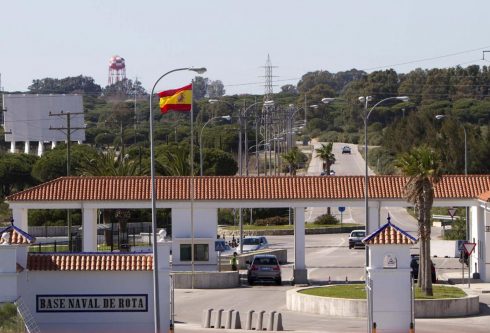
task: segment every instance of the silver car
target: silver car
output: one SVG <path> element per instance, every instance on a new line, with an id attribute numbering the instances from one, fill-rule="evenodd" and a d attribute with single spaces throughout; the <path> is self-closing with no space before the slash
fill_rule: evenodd
<path id="1" fill-rule="evenodd" d="M 262 254 L 260 255 L 255 255 L 252 261 L 247 261 L 247 277 L 249 285 L 253 285 L 257 281 L 274 281 L 278 286 L 282 284 L 281 270 L 278 259 L 275 255 L 270 255 Z"/>
<path id="2" fill-rule="evenodd" d="M 266 237 L 262 236 L 248 236 L 243 239 L 243 252 L 255 251 L 270 247 L 267 240 Z M 237 250 L 241 249 L 238 245 Z"/>

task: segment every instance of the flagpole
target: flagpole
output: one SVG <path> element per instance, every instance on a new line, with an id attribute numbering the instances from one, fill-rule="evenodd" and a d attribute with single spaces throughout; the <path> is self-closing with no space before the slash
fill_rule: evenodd
<path id="1" fill-rule="evenodd" d="M 151 181 L 150 185 L 151 191 L 151 200 L 152 232 L 153 268 L 153 299 L 154 325 L 155 333 L 160 333 L 160 311 L 159 296 L 158 273 L 158 254 L 156 245 L 157 241 L 156 231 L 157 227 L 156 214 L 156 193 L 155 170 L 155 159 L 153 133 L 153 116 L 152 107 L 153 97 L 156 86 L 159 82 L 162 79 L 167 75 L 174 72 L 188 70 L 194 71 L 200 74 L 205 72 L 206 68 L 198 68 L 186 67 L 184 68 L 178 68 L 167 72 L 159 77 L 152 88 L 150 96 L 150 114 L 149 118 L 150 134 L 149 136 L 150 140 L 150 163 Z"/>
<path id="2" fill-rule="evenodd" d="M 191 225 L 191 264 L 192 268 L 191 279 L 191 289 L 194 289 L 195 265 L 195 256 L 194 241 L 195 243 L 194 234 L 194 214 L 193 216 L 194 210 L 194 140 L 193 117 L 193 100 L 194 80 L 192 80 L 192 91 L 190 119 L 191 127 L 191 134 L 190 157 L 190 174 L 191 172 L 190 179 L 190 209 L 191 215 L 190 219 Z"/>

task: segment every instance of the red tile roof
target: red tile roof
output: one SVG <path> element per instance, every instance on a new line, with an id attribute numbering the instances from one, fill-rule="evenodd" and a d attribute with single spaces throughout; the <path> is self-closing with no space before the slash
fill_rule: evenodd
<path id="1" fill-rule="evenodd" d="M 488 202 L 490 201 L 490 191 L 486 191 L 488 192 L 483 193 L 478 196 L 478 199 L 483 201 Z"/>
<path id="2" fill-rule="evenodd" d="M 19 245 L 26 245 L 31 244 L 35 242 L 35 237 L 31 236 L 25 232 L 18 228 L 14 226 L 10 226 L 1 230 L 0 231 L 0 236 L 5 232 L 9 232 L 9 240 L 8 244 Z M 2 244 L 4 240 L 0 239 L 0 244 Z"/>
<path id="3" fill-rule="evenodd" d="M 416 239 L 396 226 L 388 222 L 363 240 L 363 243 L 370 245 L 391 244 L 413 244 L 418 243 Z"/>
<path id="4" fill-rule="evenodd" d="M 268 200 L 295 199 L 299 200 L 318 199 L 364 199 L 364 176 L 283 176 L 261 177 L 215 176 L 217 177 L 194 177 L 194 184 L 195 200 Z M 150 200 L 150 177 L 62 177 L 6 197 L 9 202 L 28 201 L 116 201 L 137 200 L 146 201 Z M 446 175 L 435 187 L 435 199 L 470 198 L 476 198 L 482 193 L 490 191 L 490 175 Z M 369 197 L 375 199 L 403 199 L 404 188 L 407 178 L 402 176 L 370 176 Z M 167 200 L 171 201 L 190 200 L 190 177 L 157 177 L 157 200 Z"/>
<path id="5" fill-rule="evenodd" d="M 40 254 L 28 253 L 27 269 L 33 271 L 122 271 L 152 271 L 152 264 L 153 256 L 150 254 L 146 255 L 138 254 L 86 254 L 82 253 L 78 254 Z"/>

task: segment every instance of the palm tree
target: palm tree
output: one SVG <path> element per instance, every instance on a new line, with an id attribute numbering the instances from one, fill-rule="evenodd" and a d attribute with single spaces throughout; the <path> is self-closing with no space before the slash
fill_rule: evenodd
<path id="1" fill-rule="evenodd" d="M 420 265 L 418 283 L 424 293 L 428 296 L 433 296 L 431 273 L 430 245 L 431 227 L 431 213 L 434 197 L 434 184 L 440 181 L 442 174 L 440 157 L 430 148 L 426 146 L 421 146 L 401 155 L 396 159 L 395 164 L 401 170 L 403 174 L 409 178 L 405 188 L 405 195 L 408 201 L 414 204 L 415 211 L 418 224 L 418 230 L 420 241 Z"/>
<path id="2" fill-rule="evenodd" d="M 288 163 L 289 171 L 290 175 L 294 176 L 296 175 L 296 171 L 299 167 L 299 165 L 303 160 L 303 153 L 299 151 L 298 147 L 293 147 L 290 151 L 281 155 L 284 160 Z"/>
<path id="3" fill-rule="evenodd" d="M 320 159 L 322 159 L 323 163 L 323 168 L 327 175 L 330 175 L 330 171 L 331 165 L 335 163 L 336 159 L 335 158 L 335 154 L 332 153 L 333 147 L 333 143 L 329 143 L 325 144 L 322 144 L 320 148 L 315 149 L 315 151 Z"/>
<path id="4" fill-rule="evenodd" d="M 319 158 L 323 160 L 323 165 L 322 169 L 323 169 L 327 176 L 329 176 L 331 171 L 331 165 L 335 163 L 336 159 L 335 160 L 335 156 L 332 152 L 333 148 L 333 143 L 329 143 L 325 144 L 322 144 L 320 148 L 314 149 L 317 154 Z M 330 207 L 327 207 L 327 215 L 331 215 L 331 211 Z"/>

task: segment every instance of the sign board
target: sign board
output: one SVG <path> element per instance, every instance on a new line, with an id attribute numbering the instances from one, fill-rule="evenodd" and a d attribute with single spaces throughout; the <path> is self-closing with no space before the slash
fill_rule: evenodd
<path id="1" fill-rule="evenodd" d="M 450 218 L 454 218 L 456 212 L 456 208 L 449 208 L 448 210 L 448 214 L 452 217 Z"/>
<path id="2" fill-rule="evenodd" d="M 397 267 L 397 258 L 390 254 L 386 254 L 383 261 L 383 268 L 388 269 L 396 269 Z"/>
<path id="3" fill-rule="evenodd" d="M 118 295 L 100 294 L 95 295 L 36 295 L 36 313 L 61 312 L 148 312 L 148 295 L 144 294 L 122 294 Z"/>
<path id="4" fill-rule="evenodd" d="M 346 207 L 342 206 L 341 206 L 339 207 L 338 208 L 339 212 L 343 213 L 345 211 Z"/>
<path id="5" fill-rule="evenodd" d="M 464 243 L 463 246 L 464 247 L 464 251 L 465 251 L 467 255 L 471 255 L 471 254 L 473 251 L 476 245 L 476 243 Z"/>
<path id="6" fill-rule="evenodd" d="M 215 241 L 215 251 L 217 252 L 221 252 L 225 251 L 225 245 L 224 241 Z"/>

